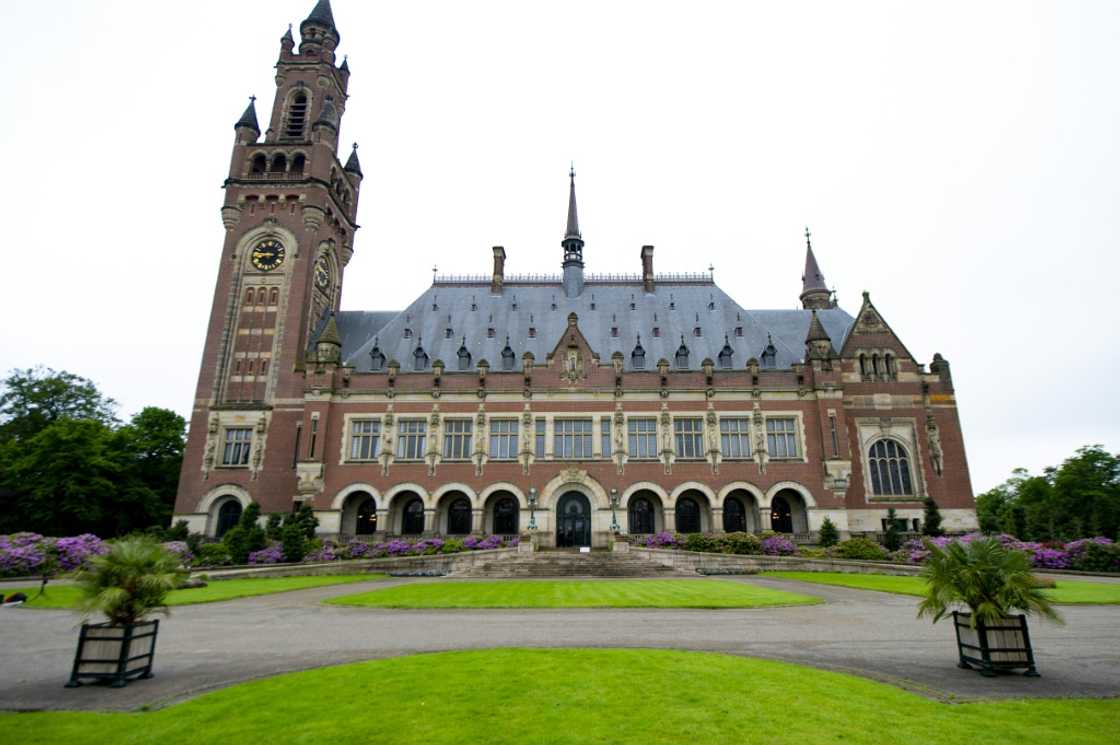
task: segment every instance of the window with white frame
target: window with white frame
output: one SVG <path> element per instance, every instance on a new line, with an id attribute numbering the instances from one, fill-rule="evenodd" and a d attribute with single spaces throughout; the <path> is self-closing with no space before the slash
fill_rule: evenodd
<path id="1" fill-rule="evenodd" d="M 777 459 L 798 457 L 798 452 L 796 430 L 796 418 L 766 418 L 768 457 Z"/>
<path id="2" fill-rule="evenodd" d="M 222 464 L 228 466 L 248 466 L 252 435 L 252 428 L 246 427 L 244 428 L 226 428 L 225 433 L 225 441 Z"/>
<path id="3" fill-rule="evenodd" d="M 469 458 L 471 453 L 472 429 L 472 421 L 468 419 L 446 419 L 444 425 L 444 439 L 443 458 L 450 460 L 465 460 Z"/>
<path id="4" fill-rule="evenodd" d="M 421 419 L 400 420 L 398 427 L 398 437 L 397 458 L 404 460 L 420 460 L 424 456 L 426 444 L 426 421 Z"/>
<path id="5" fill-rule="evenodd" d="M 374 460 L 378 456 L 380 441 L 380 420 L 353 420 L 351 426 L 349 460 Z"/>
<path id="6" fill-rule="evenodd" d="M 872 493 L 878 495 L 913 495 L 913 490 L 908 453 L 904 446 L 891 439 L 880 439 L 871 445 L 868 456 Z"/>
<path id="7" fill-rule="evenodd" d="M 720 428 L 722 457 L 726 459 L 745 459 L 751 457 L 751 448 L 749 426 L 749 419 L 745 417 L 720 418 Z"/>
<path id="8" fill-rule="evenodd" d="M 703 458 L 703 419 L 698 418 L 675 418 L 673 422 L 677 457 L 684 459 Z"/>
<path id="9" fill-rule="evenodd" d="M 494 459 L 513 459 L 517 457 L 518 434 L 518 421 L 514 419 L 492 419 L 490 423 L 489 444 L 489 458 Z"/>
<path id="10" fill-rule="evenodd" d="M 602 457 L 607 458 L 611 456 L 611 417 L 600 417 L 600 423 L 601 453 Z"/>
<path id="11" fill-rule="evenodd" d="M 628 431 L 629 459 L 653 459 L 657 457 L 657 433 L 656 418 L 632 418 L 627 421 Z"/>
<path id="12" fill-rule="evenodd" d="M 556 457 L 562 459 L 592 459 L 592 419 L 556 419 L 554 423 L 554 448 Z"/>
<path id="13" fill-rule="evenodd" d="M 535 457 L 543 459 L 546 455 L 546 434 L 547 424 L 545 418 L 537 418 L 534 424 L 535 428 L 534 435 L 535 433 L 534 451 Z"/>

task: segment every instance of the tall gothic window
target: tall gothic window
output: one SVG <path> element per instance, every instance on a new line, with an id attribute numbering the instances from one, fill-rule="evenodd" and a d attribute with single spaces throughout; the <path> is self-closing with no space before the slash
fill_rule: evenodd
<path id="1" fill-rule="evenodd" d="M 877 495 L 913 495 L 908 453 L 905 448 L 894 440 L 882 439 L 875 442 L 869 450 L 869 466 L 873 493 Z"/>
<path id="2" fill-rule="evenodd" d="M 703 421 L 699 418 L 675 418 L 673 422 L 676 445 L 676 456 L 683 459 L 703 458 Z"/>
<path id="3" fill-rule="evenodd" d="M 303 139 L 308 115 L 309 101 L 307 95 L 301 91 L 296 93 L 292 98 L 289 104 L 284 130 L 285 137 Z"/>

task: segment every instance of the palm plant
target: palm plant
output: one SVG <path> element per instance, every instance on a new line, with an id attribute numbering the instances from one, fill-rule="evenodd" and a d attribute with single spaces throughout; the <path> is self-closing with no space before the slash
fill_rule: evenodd
<path id="1" fill-rule="evenodd" d="M 997 539 L 985 538 L 966 543 L 957 541 L 941 549 L 927 540 L 926 547 L 931 552 L 922 573 L 927 582 L 926 595 L 919 606 L 918 617 L 931 616 L 935 623 L 962 606 L 970 609 L 972 626 L 997 624 L 1013 610 L 1019 610 L 1027 614 L 1036 613 L 1060 622 L 1061 618 L 1042 591 L 1039 582 L 1032 573 L 1028 557 L 1023 552 L 1006 549 Z"/>
<path id="2" fill-rule="evenodd" d="M 108 554 L 93 558 L 90 568 L 79 571 L 75 580 L 82 596 L 79 607 L 86 614 L 101 612 L 115 625 L 130 625 L 142 620 L 151 612 L 166 612 L 165 597 L 188 574 L 181 567 L 179 558 L 164 549 L 153 539 L 145 537 L 123 539 L 114 543 Z"/>

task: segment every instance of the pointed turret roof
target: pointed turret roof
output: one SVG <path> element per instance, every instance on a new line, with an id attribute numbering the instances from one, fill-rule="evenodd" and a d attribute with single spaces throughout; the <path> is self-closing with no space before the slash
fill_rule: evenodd
<path id="1" fill-rule="evenodd" d="M 348 63 L 348 55 L 345 55 L 342 63 L 339 68 L 341 72 L 347 73 L 351 72 Z"/>
<path id="2" fill-rule="evenodd" d="M 831 338 L 824 328 L 819 318 L 816 309 L 813 309 L 810 324 L 806 338 L 806 343 L 817 341 L 827 341 L 831 342 Z"/>
<path id="3" fill-rule="evenodd" d="M 570 192 L 565 240 L 573 238 L 577 239 L 581 239 L 580 229 L 579 231 L 575 189 L 574 182 L 574 164 L 570 170 Z"/>
<path id="4" fill-rule="evenodd" d="M 281 40 L 282 42 L 286 41 L 294 43 L 294 38 L 292 32 L 292 27 L 290 23 L 288 27 Z"/>
<path id="5" fill-rule="evenodd" d="M 807 246 L 805 268 L 803 276 L 803 294 L 807 292 L 819 290 L 828 291 L 823 274 L 820 269 L 812 249 L 811 242 L 811 234 L 808 228 L 806 228 L 805 236 Z"/>
<path id="6" fill-rule="evenodd" d="M 358 144 L 353 142 L 352 151 L 344 167 L 345 172 L 355 173 L 361 178 L 363 175 L 357 153 Z"/>
<path id="7" fill-rule="evenodd" d="M 342 343 L 338 328 L 336 322 L 334 313 L 332 312 L 329 317 L 325 326 L 317 339 L 317 344 L 329 343 L 341 347 Z"/>
<path id="8" fill-rule="evenodd" d="M 255 96 L 250 96 L 250 101 L 244 112 L 236 123 L 234 128 L 248 127 L 259 133 L 260 130 L 255 110 Z"/>
<path id="9" fill-rule="evenodd" d="M 303 23 L 316 23 L 337 31 L 334 20 L 330 2 L 329 0 L 319 0 Z"/>

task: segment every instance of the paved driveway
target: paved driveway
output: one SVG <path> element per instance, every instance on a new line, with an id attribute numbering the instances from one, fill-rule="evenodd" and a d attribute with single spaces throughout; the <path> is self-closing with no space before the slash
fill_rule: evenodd
<path id="1" fill-rule="evenodd" d="M 828 600 L 825 605 L 747 610 L 380 610 L 321 605 L 321 599 L 414 580 L 353 584 L 178 608 L 161 626 L 154 678 L 114 690 L 99 686 L 65 689 L 76 642 L 76 616 L 68 611 L 0 609 L 0 709 L 86 709 L 123 710 L 160 705 L 204 691 L 253 678 L 307 668 L 417 652 L 504 646 L 545 647 L 657 647 L 713 651 L 780 659 L 867 676 L 939 697 L 1120 696 L 1120 606 L 1064 606 L 1065 627 L 1034 620 L 1031 627 L 1041 678 L 1006 676 L 990 679 L 957 668 L 952 628 L 945 621 L 935 626 L 915 618 L 915 597 L 756 578 L 725 579 L 817 595 Z"/>

